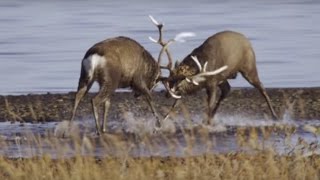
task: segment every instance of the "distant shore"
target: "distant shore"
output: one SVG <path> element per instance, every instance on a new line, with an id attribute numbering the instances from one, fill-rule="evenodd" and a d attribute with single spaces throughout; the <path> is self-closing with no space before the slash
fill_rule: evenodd
<path id="1" fill-rule="evenodd" d="M 53 94 L 49 93 L 45 94 L 16 95 L 0 96 L 0 121 L 23 122 L 38 122 L 59 121 L 66 120 L 70 118 L 74 100 L 75 92 L 71 92 L 64 94 Z M 290 117 L 293 119 L 305 120 L 320 119 L 320 88 L 268 88 L 267 92 L 277 113 L 281 118 L 286 110 L 290 113 Z M 253 118 L 270 118 L 270 113 L 268 107 L 264 99 L 255 88 L 237 88 L 231 90 L 231 92 L 223 102 L 218 110 L 218 114 L 249 116 Z M 131 92 L 117 92 L 112 95 L 112 104 L 109 113 L 109 118 L 116 119 L 122 118 L 122 115 L 127 111 L 133 112 L 137 116 L 152 115 L 150 110 L 143 97 L 135 98 Z M 186 109 L 191 114 L 199 113 L 201 115 L 206 112 L 206 94 L 204 90 L 195 94 L 185 96 L 182 104 L 177 110 Z M 166 98 L 165 92 L 153 92 L 154 101 L 161 114 L 167 112 L 174 100 L 170 98 Z M 76 117 L 78 119 L 92 117 L 92 113 L 90 100 L 95 94 L 90 92 L 81 102 Z"/>

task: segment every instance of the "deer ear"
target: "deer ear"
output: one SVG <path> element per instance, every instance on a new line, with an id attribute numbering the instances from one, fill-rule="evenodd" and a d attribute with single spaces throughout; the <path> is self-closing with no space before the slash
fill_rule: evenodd
<path id="1" fill-rule="evenodd" d="M 175 65 L 174 67 L 177 68 L 178 67 L 180 63 L 179 60 L 176 60 Z"/>

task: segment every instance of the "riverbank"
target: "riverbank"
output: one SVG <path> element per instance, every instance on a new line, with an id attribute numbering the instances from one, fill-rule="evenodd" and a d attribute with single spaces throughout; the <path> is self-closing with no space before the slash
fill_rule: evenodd
<path id="1" fill-rule="evenodd" d="M 34 94 L 14 96 L 0 96 L 0 121 L 23 122 L 39 122 L 60 121 L 70 119 L 75 93 L 74 92 L 63 94 Z M 297 120 L 305 120 L 320 119 L 320 88 L 272 88 L 267 90 L 276 112 L 282 117 L 286 110 L 290 112 L 290 118 Z M 218 113 L 222 114 L 248 116 L 254 118 L 270 118 L 270 113 L 266 102 L 256 89 L 252 88 L 238 88 L 230 90 L 231 92 L 218 109 Z M 109 118 L 114 119 L 119 119 L 123 118 L 123 114 L 128 111 L 132 112 L 136 117 L 148 115 L 152 115 L 148 106 L 143 97 L 135 98 L 131 92 L 118 92 L 113 94 L 111 98 L 112 104 L 109 113 Z M 190 114 L 198 114 L 203 115 L 206 111 L 206 97 L 205 90 L 192 95 L 185 96 L 183 102 L 178 111 L 184 113 L 186 109 Z M 166 97 L 165 92 L 153 92 L 154 101 L 161 114 L 165 114 L 173 103 L 173 99 Z M 89 93 L 80 103 L 76 118 L 78 119 L 85 118 L 92 118 L 92 112 L 90 100 L 94 97 L 94 93 Z"/>

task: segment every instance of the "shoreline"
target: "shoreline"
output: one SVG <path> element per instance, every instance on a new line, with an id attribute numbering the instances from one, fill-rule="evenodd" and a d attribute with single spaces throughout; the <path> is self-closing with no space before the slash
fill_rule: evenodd
<path id="1" fill-rule="evenodd" d="M 70 118 L 74 100 L 75 92 L 67 93 L 53 93 L 39 94 L 17 95 L 10 95 L 0 96 L 0 122 L 6 121 L 17 122 L 40 122 L 59 121 L 66 120 Z M 311 87 L 309 88 L 266 88 L 267 92 L 271 99 L 272 104 L 277 114 L 282 118 L 286 110 L 293 120 L 309 120 L 320 119 L 320 87 Z M 217 112 L 218 114 L 239 115 L 246 117 L 267 119 L 271 117 L 267 104 L 262 96 L 255 88 L 232 88 L 230 93 L 222 103 Z M 132 92 L 123 91 L 125 92 L 116 92 L 112 94 L 111 101 L 111 105 L 108 118 L 115 119 L 121 119 L 124 113 L 129 111 L 133 113 L 136 117 L 152 116 L 151 110 L 145 101 L 143 97 L 135 98 Z M 207 106 L 205 90 L 183 97 L 183 104 L 176 108 L 180 114 L 186 110 L 191 114 L 199 114 L 203 116 L 206 112 Z M 166 98 L 165 91 L 152 91 L 154 102 L 160 114 L 164 115 L 175 101 L 171 98 Z M 75 119 L 88 118 L 92 118 L 91 99 L 96 93 L 88 93 L 80 103 Z"/>

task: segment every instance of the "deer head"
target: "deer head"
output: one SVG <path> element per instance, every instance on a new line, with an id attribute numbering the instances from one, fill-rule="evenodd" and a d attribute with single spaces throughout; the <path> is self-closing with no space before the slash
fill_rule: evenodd
<path id="1" fill-rule="evenodd" d="M 160 76 L 159 79 L 164 85 L 169 94 L 174 98 L 178 99 L 182 96 L 179 94 L 184 94 L 192 89 L 196 89 L 199 87 L 200 83 L 205 81 L 207 77 L 213 76 L 222 72 L 227 69 L 227 66 L 224 66 L 216 70 L 212 71 L 207 71 L 207 66 L 208 62 L 205 62 L 203 67 L 196 56 L 191 56 L 195 64 L 194 68 L 190 68 L 190 66 L 186 66 L 180 65 L 177 61 L 174 68 L 172 66 L 172 57 L 168 49 L 169 45 L 175 42 L 185 42 L 185 38 L 192 37 L 196 35 L 191 32 L 184 32 L 177 34 L 174 38 L 167 41 L 167 42 L 163 41 L 163 28 L 164 24 L 160 23 L 151 16 L 149 16 L 154 25 L 158 28 L 159 36 L 158 40 L 153 39 L 155 38 L 149 37 L 152 42 L 160 44 L 162 47 L 159 54 L 158 58 L 158 62 L 161 69 L 165 69 L 169 70 L 169 77 Z M 168 59 L 168 64 L 165 66 L 161 66 L 161 58 L 164 52 L 166 52 Z"/>

